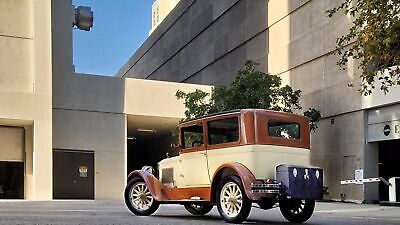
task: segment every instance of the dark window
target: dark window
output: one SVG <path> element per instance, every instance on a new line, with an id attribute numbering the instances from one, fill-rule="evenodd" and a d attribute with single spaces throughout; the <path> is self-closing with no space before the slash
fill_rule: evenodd
<path id="1" fill-rule="evenodd" d="M 1 161 L 0 164 L 0 199 L 24 199 L 24 162 L 13 162 Z"/>
<path id="2" fill-rule="evenodd" d="M 239 132 L 238 119 L 237 117 L 233 117 L 231 118 L 227 118 L 208 122 L 208 141 L 210 145 L 220 144 L 225 143 L 235 142 L 239 140 Z"/>
<path id="3" fill-rule="evenodd" d="M 268 124 L 268 128 L 269 136 L 275 137 L 279 137 L 289 139 L 300 139 L 300 126 L 298 123 L 292 122 L 273 121 L 269 121 Z"/>
<path id="4" fill-rule="evenodd" d="M 202 124 L 195 124 L 197 125 L 187 126 L 189 127 L 184 127 L 181 129 L 182 135 L 182 147 L 185 148 L 189 148 L 194 147 L 203 146 L 203 128 Z"/>

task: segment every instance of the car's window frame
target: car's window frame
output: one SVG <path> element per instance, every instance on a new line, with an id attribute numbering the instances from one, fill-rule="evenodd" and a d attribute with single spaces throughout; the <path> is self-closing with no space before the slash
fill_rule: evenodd
<path id="1" fill-rule="evenodd" d="M 274 119 L 268 119 L 266 125 L 266 132 L 269 138 L 277 138 L 285 140 L 295 140 L 300 141 L 302 136 L 301 128 L 301 124 L 299 122 L 293 121 L 284 120 Z M 269 126 L 271 122 L 275 122 L 284 123 L 293 124 L 297 125 L 298 133 L 298 138 L 287 138 L 280 136 L 274 136 L 270 134 L 270 126 Z"/>
<path id="2" fill-rule="evenodd" d="M 179 128 L 179 132 L 180 140 L 179 140 L 181 148 L 180 149 L 180 153 L 186 153 L 200 151 L 205 150 L 206 146 L 205 130 L 204 121 L 200 120 L 201 121 L 195 121 L 184 125 Z M 202 133 L 203 137 L 202 136 L 203 145 L 194 147 L 190 146 L 185 148 L 184 141 L 185 141 L 184 138 L 183 130 L 188 127 L 194 126 L 195 125 L 201 125 L 202 129 Z"/>
<path id="3" fill-rule="evenodd" d="M 232 147 L 240 145 L 242 137 L 241 138 L 242 135 L 241 130 L 242 130 L 240 114 L 238 113 L 235 114 L 223 115 L 207 119 L 204 122 L 205 130 L 204 128 L 205 133 L 204 137 L 206 138 L 206 146 L 207 150 L 217 149 L 221 148 Z M 209 122 L 211 122 L 224 119 L 228 119 L 229 118 L 237 118 L 238 126 L 238 132 L 239 136 L 237 141 L 224 143 L 214 144 L 209 144 L 209 140 L 208 127 Z"/>

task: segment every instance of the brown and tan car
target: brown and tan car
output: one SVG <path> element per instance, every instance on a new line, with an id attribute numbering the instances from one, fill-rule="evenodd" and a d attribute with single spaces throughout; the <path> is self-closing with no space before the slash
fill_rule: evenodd
<path id="1" fill-rule="evenodd" d="M 244 221 L 249 215 L 252 203 L 256 203 L 263 209 L 273 208 L 278 202 L 282 215 L 291 222 L 304 222 L 310 218 L 314 210 L 315 200 L 322 198 L 323 176 L 322 169 L 310 166 L 310 143 L 309 120 L 305 117 L 293 114 L 257 109 L 244 109 L 211 115 L 206 117 L 188 121 L 178 125 L 179 132 L 180 150 L 179 156 L 167 158 L 158 163 L 158 178 L 153 175 L 154 170 L 150 167 L 145 167 L 141 170 L 133 171 L 128 177 L 128 183 L 125 190 L 125 201 L 129 209 L 136 215 L 149 215 L 155 212 L 160 204 L 182 204 L 191 213 L 195 215 L 203 215 L 207 213 L 216 205 L 220 214 L 227 222 L 238 223 Z"/>

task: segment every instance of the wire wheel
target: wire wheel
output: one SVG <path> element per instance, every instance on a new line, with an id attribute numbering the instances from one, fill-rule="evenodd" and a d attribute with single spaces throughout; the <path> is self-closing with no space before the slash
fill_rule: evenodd
<path id="1" fill-rule="evenodd" d="M 228 176 L 223 179 L 219 187 L 217 194 L 217 205 L 219 213 L 223 217 L 225 221 L 232 223 L 240 223 L 244 221 L 248 216 L 250 212 L 251 208 L 251 201 L 247 197 L 244 191 L 240 178 L 236 176 Z"/>
<path id="2" fill-rule="evenodd" d="M 222 188 L 220 198 L 221 203 L 221 207 L 225 214 L 230 217 L 236 217 L 239 213 L 242 207 L 243 203 L 243 196 L 241 191 L 239 187 L 236 183 L 232 182 L 227 182 Z"/>
<path id="3" fill-rule="evenodd" d="M 149 190 L 144 182 L 136 182 L 132 187 L 129 196 L 130 202 L 131 200 L 132 205 L 135 209 L 143 211 L 148 210 L 151 206 L 154 200 Z"/>
<path id="4" fill-rule="evenodd" d="M 288 221 L 293 222 L 301 223 L 306 221 L 312 216 L 314 209 L 315 205 L 315 201 L 313 200 L 305 200 L 291 199 L 287 199 L 285 200 L 281 200 L 279 204 L 280 208 L 282 214 Z"/>
<path id="5" fill-rule="evenodd" d="M 128 207 L 130 211 L 137 215 L 147 216 L 155 212 L 159 208 L 159 204 L 154 198 L 151 194 L 150 191 L 145 182 L 140 179 L 136 178 L 129 182 L 125 190 L 125 202 Z"/>

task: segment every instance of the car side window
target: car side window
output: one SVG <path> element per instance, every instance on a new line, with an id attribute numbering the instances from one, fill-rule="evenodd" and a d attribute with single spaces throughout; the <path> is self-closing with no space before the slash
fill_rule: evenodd
<path id="1" fill-rule="evenodd" d="M 300 139 L 300 125 L 297 123 L 293 122 L 275 121 L 273 120 L 268 122 L 268 130 L 269 136 L 276 137 L 278 137 L 288 139 Z"/>
<path id="2" fill-rule="evenodd" d="M 204 145 L 203 140 L 203 128 L 202 123 L 198 123 L 187 127 L 183 127 L 181 130 L 182 134 L 182 145 L 183 149 L 188 148 L 203 146 Z"/>
<path id="3" fill-rule="evenodd" d="M 211 145 L 227 143 L 235 142 L 239 140 L 239 130 L 238 117 L 232 117 L 230 118 L 226 118 L 212 121 L 208 122 L 208 144 Z"/>

